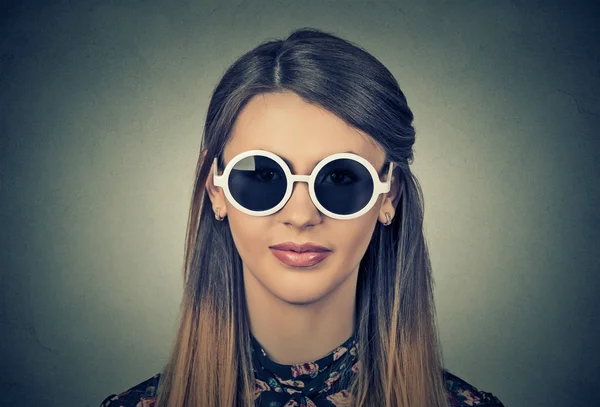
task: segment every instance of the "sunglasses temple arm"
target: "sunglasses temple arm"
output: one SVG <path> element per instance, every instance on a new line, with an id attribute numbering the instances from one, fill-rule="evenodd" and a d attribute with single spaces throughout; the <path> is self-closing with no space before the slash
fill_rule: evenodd
<path id="1" fill-rule="evenodd" d="M 389 192 L 391 188 L 391 181 L 394 164 L 394 162 L 390 162 L 390 163 L 387 176 L 386 178 L 385 187 L 385 193 Z"/>
<path id="2" fill-rule="evenodd" d="M 217 158 L 215 157 L 213 161 L 212 174 L 211 174 L 213 178 L 213 184 L 216 186 L 221 186 L 222 188 L 222 174 L 221 176 L 217 175 Z"/>

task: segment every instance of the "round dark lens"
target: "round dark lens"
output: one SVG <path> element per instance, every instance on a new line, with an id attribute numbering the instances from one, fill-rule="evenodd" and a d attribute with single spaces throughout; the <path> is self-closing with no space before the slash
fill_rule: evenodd
<path id="1" fill-rule="evenodd" d="M 243 159 L 236 163 L 229 174 L 228 183 L 229 190 L 234 198 L 239 204 L 248 209 L 254 211 L 264 211 L 275 207 L 284 197 L 287 185 L 287 181 L 283 170 L 277 162 L 265 156 L 255 155 Z"/>
<path id="2" fill-rule="evenodd" d="M 315 182 L 315 193 L 322 206 L 333 213 L 341 215 L 346 215 L 355 213 L 363 209 L 372 198 L 374 187 L 371 175 L 366 167 L 357 161 L 349 159 L 338 159 L 327 164 L 318 172 Z"/>

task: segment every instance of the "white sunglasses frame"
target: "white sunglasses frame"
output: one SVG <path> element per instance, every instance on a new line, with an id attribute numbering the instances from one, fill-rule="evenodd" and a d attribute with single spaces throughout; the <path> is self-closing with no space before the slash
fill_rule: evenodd
<path id="1" fill-rule="evenodd" d="M 350 153 L 339 153 L 333 154 L 324 158 L 315 166 L 310 175 L 296 175 L 292 174 L 290 168 L 283 159 L 274 153 L 264 150 L 250 150 L 241 153 L 232 158 L 225 168 L 222 175 L 217 175 L 217 158 L 215 157 L 213 161 L 213 184 L 222 188 L 227 199 L 238 210 L 246 214 L 254 216 L 267 216 L 275 213 L 285 206 L 291 196 L 294 182 L 306 182 L 309 186 L 309 195 L 314 205 L 324 214 L 334 219 L 345 220 L 357 218 L 369 211 L 373 206 L 380 194 L 389 192 L 391 183 L 391 179 L 394 163 L 390 161 L 390 164 L 385 182 L 380 181 L 378 173 L 371 163 L 362 157 L 358 155 Z M 330 162 L 342 158 L 356 161 L 363 165 L 371 175 L 373 182 L 373 194 L 370 200 L 362 209 L 355 213 L 342 215 L 331 212 L 322 206 L 317 199 L 314 187 L 315 180 L 317 175 L 322 168 Z M 282 199 L 277 205 L 270 209 L 263 211 L 253 211 L 246 208 L 237 202 L 230 192 L 227 181 L 233 168 L 239 161 L 253 155 L 260 155 L 270 158 L 280 165 L 284 172 L 286 177 L 287 183 L 286 191 Z"/>

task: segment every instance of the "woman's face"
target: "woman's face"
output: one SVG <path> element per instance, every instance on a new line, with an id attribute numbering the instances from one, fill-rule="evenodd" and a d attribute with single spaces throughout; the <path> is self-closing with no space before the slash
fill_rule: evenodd
<path id="1" fill-rule="evenodd" d="M 360 261 L 366 250 L 377 221 L 385 222 L 385 211 L 395 216 L 392 201 L 394 188 L 386 195 L 380 195 L 375 205 L 365 214 L 357 218 L 348 220 L 337 220 L 320 213 L 311 200 L 307 182 L 295 182 L 290 199 L 282 209 L 272 215 L 257 217 L 240 212 L 226 199 L 221 188 L 212 185 L 212 172 L 206 185 L 214 208 L 220 207 L 220 216 L 227 216 L 234 241 L 242 260 L 246 287 L 257 287 L 263 295 L 272 295 L 290 304 L 310 304 L 329 296 L 341 287 L 353 276 L 355 282 Z M 339 118 L 323 108 L 306 103 L 296 93 L 268 93 L 255 96 L 239 114 L 230 139 L 225 147 L 223 156 L 225 165 L 239 153 L 255 149 L 268 150 L 287 160 L 293 174 L 308 175 L 321 159 L 335 153 L 351 151 L 367 159 L 379 173 L 382 168 L 385 157 L 383 150 L 369 137 L 349 126 Z M 301 244 L 311 242 L 331 249 L 331 255 L 312 267 L 294 267 L 281 262 L 268 247 L 289 241 Z"/>

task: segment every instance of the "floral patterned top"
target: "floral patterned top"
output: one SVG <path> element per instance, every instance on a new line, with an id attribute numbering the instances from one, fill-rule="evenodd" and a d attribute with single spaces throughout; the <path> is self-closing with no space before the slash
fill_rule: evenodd
<path id="1" fill-rule="evenodd" d="M 350 405 L 353 396 L 346 389 L 350 381 L 360 368 L 360 364 L 357 360 L 357 351 L 358 341 L 354 335 L 326 356 L 308 363 L 293 365 L 281 365 L 270 359 L 258 341 L 251 334 L 252 358 L 255 376 L 255 406 L 260 407 L 345 407 Z M 481 391 L 444 369 L 444 376 L 448 400 L 451 407 L 479 406 L 484 407 L 505 407 L 500 400 L 491 393 Z M 99 407 L 154 407 L 161 373 L 159 373 L 150 378 L 120 394 L 108 396 Z"/>

